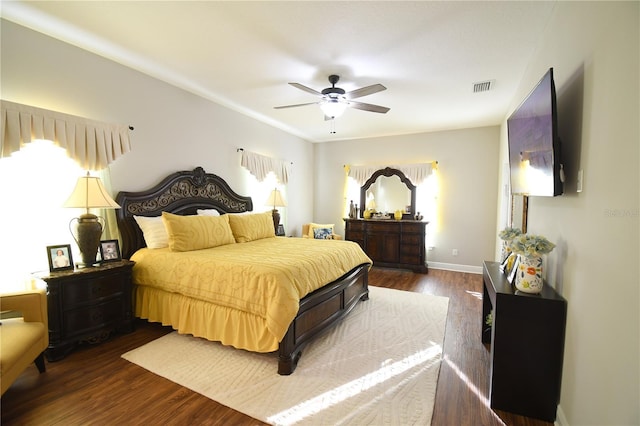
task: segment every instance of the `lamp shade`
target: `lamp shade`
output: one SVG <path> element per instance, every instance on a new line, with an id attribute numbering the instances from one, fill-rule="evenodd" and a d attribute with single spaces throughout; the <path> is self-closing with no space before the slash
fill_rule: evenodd
<path id="1" fill-rule="evenodd" d="M 331 98 L 333 99 L 328 99 L 321 103 L 320 107 L 325 115 L 325 116 L 333 118 L 341 116 L 344 112 L 347 106 L 346 101 L 342 101 L 339 99 L 335 99 Z"/>
<path id="2" fill-rule="evenodd" d="M 99 178 L 90 176 L 87 172 L 87 175 L 79 178 L 72 193 L 63 205 L 64 207 L 75 208 L 85 208 L 88 214 L 89 208 L 120 208 L 120 206 L 110 197 Z"/>
<path id="3" fill-rule="evenodd" d="M 286 204 L 287 205 L 281 192 L 276 188 L 276 189 L 272 190 L 265 204 L 269 206 L 273 206 L 274 210 L 277 207 L 286 207 Z"/>

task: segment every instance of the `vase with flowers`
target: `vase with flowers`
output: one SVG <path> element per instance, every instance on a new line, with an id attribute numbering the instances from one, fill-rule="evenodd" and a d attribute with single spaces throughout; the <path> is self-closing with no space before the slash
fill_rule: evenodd
<path id="1" fill-rule="evenodd" d="M 555 245 L 542 236 L 537 235 L 521 234 L 512 240 L 510 244 L 511 250 L 519 256 L 518 270 L 516 271 L 515 282 L 516 289 L 526 293 L 541 293 L 543 285 L 542 271 L 543 273 L 542 260 L 542 256 L 550 252 L 554 249 Z"/>

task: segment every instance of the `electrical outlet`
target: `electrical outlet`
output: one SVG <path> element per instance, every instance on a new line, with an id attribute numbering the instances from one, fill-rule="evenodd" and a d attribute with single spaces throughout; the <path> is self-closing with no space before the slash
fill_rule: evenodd
<path id="1" fill-rule="evenodd" d="M 453 249 L 452 251 L 452 255 L 454 256 L 458 256 L 458 249 Z"/>
<path id="2" fill-rule="evenodd" d="M 428 251 L 433 251 L 434 249 L 434 247 L 433 246 L 429 246 L 428 249 Z"/>

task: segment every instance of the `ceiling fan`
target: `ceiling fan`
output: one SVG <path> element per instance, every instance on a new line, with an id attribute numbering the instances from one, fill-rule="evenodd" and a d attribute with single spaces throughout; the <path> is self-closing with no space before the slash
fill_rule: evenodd
<path id="1" fill-rule="evenodd" d="M 365 96 L 386 90 L 386 87 L 381 84 L 376 84 L 368 86 L 348 92 L 341 88 L 335 86 L 340 77 L 337 75 L 330 75 L 328 79 L 332 86 L 324 89 L 320 92 L 298 83 L 288 83 L 292 86 L 322 98 L 319 101 L 315 102 L 274 107 L 280 109 L 297 107 L 318 104 L 325 115 L 325 120 L 330 120 L 340 116 L 347 107 L 378 113 L 387 113 L 391 108 L 371 104 L 353 101 L 353 99 Z"/>

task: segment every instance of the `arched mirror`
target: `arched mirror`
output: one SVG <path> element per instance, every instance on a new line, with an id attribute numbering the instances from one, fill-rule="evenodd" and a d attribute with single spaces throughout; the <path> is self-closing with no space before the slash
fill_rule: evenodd
<path id="1" fill-rule="evenodd" d="M 403 210 L 403 219 L 411 219 L 415 216 L 416 188 L 410 180 L 399 170 L 387 167 L 376 171 L 372 175 L 361 188 L 360 211 L 360 217 L 363 217 L 364 210 L 368 208 L 372 208 L 377 211 L 393 213 L 397 210 Z"/>

